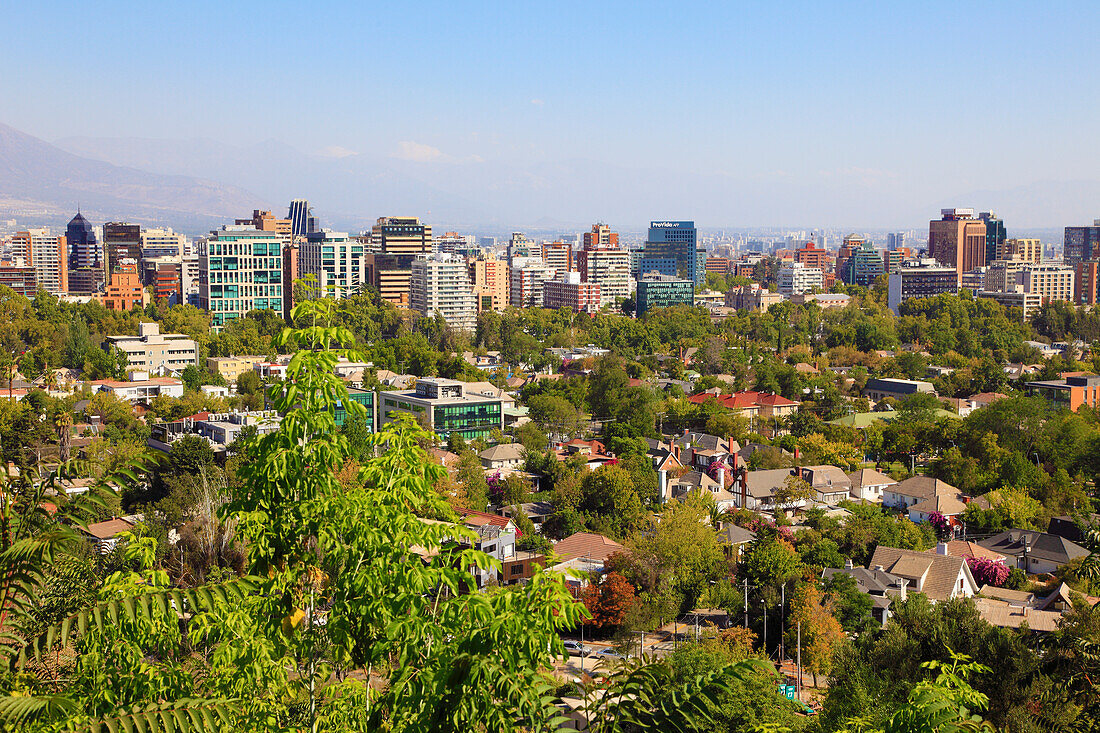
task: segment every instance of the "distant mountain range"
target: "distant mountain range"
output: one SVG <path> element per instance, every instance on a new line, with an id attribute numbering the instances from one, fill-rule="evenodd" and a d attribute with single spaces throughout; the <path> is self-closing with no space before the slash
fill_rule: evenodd
<path id="1" fill-rule="evenodd" d="M 813 174 L 692 173 L 656 156 L 644 167 L 617 166 L 590 160 L 565 159 L 521 165 L 469 156 L 458 158 L 409 142 L 412 155 L 366 155 L 339 148 L 310 154 L 273 140 L 239 147 L 202 139 L 173 140 L 72 137 L 49 143 L 0 124 L 0 218 L 14 218 L 21 223 L 64 223 L 78 206 L 95 221 L 126 220 L 198 233 L 264 207 L 284 216 L 291 198 L 309 198 L 322 225 L 350 231 L 366 229 L 379 215 L 419 216 L 441 231 L 581 230 L 600 220 L 623 232 L 642 231 L 651 218 L 695 219 L 702 228 L 778 226 L 800 229 L 816 227 L 895 229 L 924 228 L 942 207 L 965 206 L 997 212 L 1006 222 L 1010 236 L 1037 236 L 1056 241 L 1065 225 L 1090 223 L 1100 215 L 1100 181 L 1039 182 L 1010 188 L 955 192 L 945 183 L 931 192 L 896 175 L 850 170 Z"/>
<path id="2" fill-rule="evenodd" d="M 265 207 L 265 202 L 247 191 L 196 177 L 154 173 L 79 156 L 0 123 L 0 218 L 15 218 L 20 224 L 63 224 L 79 208 L 93 221 L 125 220 L 148 225 L 169 225 L 185 230 L 201 231 L 234 217 L 249 215 L 253 208 Z"/>

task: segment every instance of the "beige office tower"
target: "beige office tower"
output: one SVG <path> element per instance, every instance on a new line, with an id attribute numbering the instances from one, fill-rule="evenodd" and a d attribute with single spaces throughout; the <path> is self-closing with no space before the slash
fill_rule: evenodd
<path id="1" fill-rule="evenodd" d="M 489 310 L 502 311 L 509 305 L 510 275 L 508 266 L 505 261 L 496 259 L 493 255 L 487 254 L 467 262 L 467 267 L 473 290 L 477 299 L 477 308 L 479 313 Z"/>
<path id="2" fill-rule="evenodd" d="M 293 243 L 293 225 L 291 219 L 277 219 L 270 211 L 262 210 L 254 210 L 252 218 L 248 219 L 237 219 L 235 223 L 239 225 L 253 225 L 258 231 L 272 232 L 282 241 L 283 247 Z"/>
<path id="3" fill-rule="evenodd" d="M 398 307 L 409 308 L 409 293 L 412 262 L 419 255 L 432 254 L 432 226 L 421 223 L 417 217 L 381 217 L 371 229 L 371 248 L 376 252 L 367 258 L 368 275 L 372 284 L 380 291 L 382 299 Z"/>
<path id="4" fill-rule="evenodd" d="M 929 254 L 943 265 L 953 268 L 960 277 L 962 273 L 970 271 L 986 264 L 986 222 L 974 217 L 974 210 L 967 208 L 941 209 L 941 219 L 930 221 L 928 245 Z"/>
<path id="5" fill-rule="evenodd" d="M 1005 253 L 999 257 L 1005 259 L 1009 259 L 1018 256 L 1022 261 L 1038 264 L 1042 263 L 1042 257 L 1043 249 L 1041 239 L 1008 239 L 1005 243 Z"/>
<path id="6" fill-rule="evenodd" d="M 22 230 L 13 236 L 12 249 L 15 256 L 22 257 L 25 263 L 34 268 L 37 285 L 51 294 L 57 295 L 68 292 L 68 274 L 67 241 L 65 235 L 53 235 L 48 228 Z"/>
<path id="7" fill-rule="evenodd" d="M 1043 303 L 1055 300 L 1074 302 L 1076 274 L 1075 268 L 1060 262 L 1041 264 L 1030 264 L 1023 267 L 1017 275 L 1020 284 L 1024 293 L 1041 295 Z"/>

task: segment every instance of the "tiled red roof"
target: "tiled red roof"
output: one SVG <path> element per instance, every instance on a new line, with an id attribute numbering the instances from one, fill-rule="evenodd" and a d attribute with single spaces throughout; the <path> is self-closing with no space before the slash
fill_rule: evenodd
<path id="1" fill-rule="evenodd" d="M 499 527 L 503 529 L 506 528 L 511 520 L 509 518 L 494 514 L 463 508 L 456 507 L 455 510 L 460 517 L 467 518 L 475 518 L 481 520 L 478 524 L 486 524 Z"/>
<path id="2" fill-rule="evenodd" d="M 612 555 L 625 549 L 622 545 L 597 533 L 579 532 L 566 538 L 555 544 L 553 550 L 563 561 L 579 557 L 590 558 L 597 561 L 605 561 Z"/>
<path id="3" fill-rule="evenodd" d="M 751 407 L 767 405 L 774 406 L 791 406 L 799 404 L 779 395 L 750 391 L 742 391 L 731 394 L 716 395 L 709 393 L 704 393 L 688 397 L 689 401 L 695 404 L 702 404 L 710 400 L 716 400 L 729 409 L 743 409 Z"/>

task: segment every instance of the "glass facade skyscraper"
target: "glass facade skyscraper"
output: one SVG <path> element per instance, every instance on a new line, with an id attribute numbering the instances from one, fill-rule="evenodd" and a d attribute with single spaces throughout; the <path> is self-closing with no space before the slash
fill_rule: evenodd
<path id="1" fill-rule="evenodd" d="M 704 284 L 706 275 L 705 269 L 706 257 L 705 247 L 699 244 L 694 221 L 652 221 L 649 228 L 641 265 L 641 276 L 654 271 L 664 275 L 690 280 L 696 285 Z"/>

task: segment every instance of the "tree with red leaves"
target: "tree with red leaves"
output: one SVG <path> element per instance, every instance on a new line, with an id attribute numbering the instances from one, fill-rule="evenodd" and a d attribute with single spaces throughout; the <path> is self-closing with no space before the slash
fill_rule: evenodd
<path id="1" fill-rule="evenodd" d="M 592 617 L 590 623 L 600 629 L 618 627 L 624 622 L 627 614 L 636 602 L 635 589 L 624 576 L 616 572 L 610 572 L 598 583 L 591 583 L 584 589 L 582 600 Z"/>

